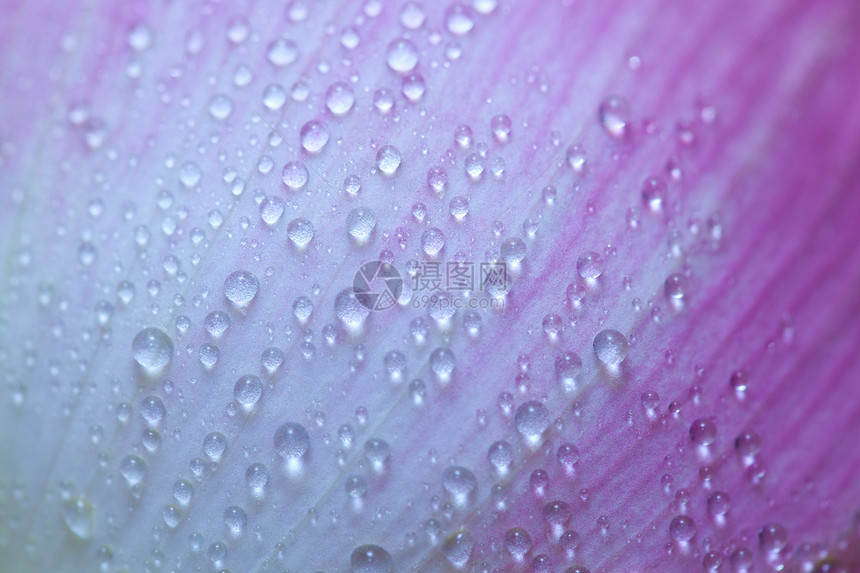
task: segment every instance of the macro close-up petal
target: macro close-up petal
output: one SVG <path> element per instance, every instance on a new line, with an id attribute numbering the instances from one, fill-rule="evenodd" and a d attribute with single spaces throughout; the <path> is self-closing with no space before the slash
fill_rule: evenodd
<path id="1" fill-rule="evenodd" d="M 182 2 L 3 0 L 0 49 L 0 572 L 560 572 L 860 572 L 860 98 L 860 5 L 853 1 L 511 0 L 188 1 Z"/>

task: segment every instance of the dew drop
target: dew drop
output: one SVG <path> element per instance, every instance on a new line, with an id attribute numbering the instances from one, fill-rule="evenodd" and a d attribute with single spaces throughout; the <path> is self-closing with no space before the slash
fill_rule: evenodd
<path id="1" fill-rule="evenodd" d="M 148 425 L 153 428 L 158 426 L 164 417 L 166 412 L 162 400 L 156 396 L 150 396 L 143 399 L 140 406 L 140 414 Z"/>
<path id="2" fill-rule="evenodd" d="M 642 199 L 644 204 L 651 212 L 656 214 L 662 212 L 667 192 L 667 186 L 664 180 L 658 176 L 650 176 L 643 183 L 641 191 Z"/>
<path id="3" fill-rule="evenodd" d="M 367 208 L 356 208 L 350 211 L 347 216 L 347 230 L 350 236 L 359 244 L 363 244 L 368 241 L 376 225 L 377 220 L 374 212 Z"/>
<path id="4" fill-rule="evenodd" d="M 516 429 L 520 433 L 527 443 L 534 447 L 541 442 L 543 433 L 546 431 L 550 424 L 550 416 L 549 411 L 545 405 L 537 401 L 527 401 L 519 406 L 516 411 L 514 419 Z"/>
<path id="5" fill-rule="evenodd" d="M 502 440 L 496 442 L 491 445 L 488 451 L 488 459 L 493 469 L 497 475 L 502 476 L 507 475 L 509 471 L 514 458 L 514 451 L 512 445 L 506 441 Z"/>
<path id="6" fill-rule="evenodd" d="M 456 360 L 453 352 L 447 348 L 441 347 L 434 350 L 430 355 L 429 362 L 431 369 L 440 381 L 445 382 L 449 380 L 454 369 Z"/>
<path id="7" fill-rule="evenodd" d="M 299 55 L 299 50 L 297 45 L 291 40 L 281 38 L 276 40 L 269 44 L 267 51 L 267 58 L 270 63 L 277 67 L 284 67 L 296 61 Z"/>
<path id="8" fill-rule="evenodd" d="M 720 491 L 716 491 L 709 496 L 707 502 L 707 508 L 709 513 L 715 518 L 719 518 L 725 515 L 730 510 L 730 498 L 727 493 Z"/>
<path id="9" fill-rule="evenodd" d="M 398 73 L 403 74 L 411 72 L 417 65 L 419 61 L 419 57 L 417 49 L 411 41 L 404 39 L 398 39 L 391 42 L 388 46 L 386 56 L 386 61 L 390 69 Z"/>
<path id="10" fill-rule="evenodd" d="M 297 423 L 287 422 L 279 427 L 274 434 L 274 445 L 279 454 L 285 458 L 292 459 L 300 458 L 305 455 L 309 448 L 310 441 L 308 433 L 303 426 Z"/>
<path id="11" fill-rule="evenodd" d="M 526 246 L 522 239 L 514 237 L 506 240 L 501 244 L 500 251 L 501 258 L 505 261 L 506 264 L 516 268 L 526 256 Z"/>
<path id="12" fill-rule="evenodd" d="M 585 150 L 579 144 L 575 144 L 568 147 L 566 151 L 566 159 L 571 168 L 577 173 L 584 173 L 587 158 Z"/>
<path id="13" fill-rule="evenodd" d="M 707 446 L 711 444 L 715 441 L 717 433 L 717 428 L 714 422 L 709 419 L 700 418 L 694 421 L 690 427 L 690 436 L 693 442 L 702 446 Z"/>
<path id="14" fill-rule="evenodd" d="M 434 259 L 443 249 L 445 245 L 445 235 L 439 228 L 431 227 L 424 231 L 421 238 L 422 249 L 427 256 Z"/>
<path id="15" fill-rule="evenodd" d="M 301 190 L 307 183 L 309 178 L 309 173 L 307 167 L 301 162 L 297 161 L 287 162 L 282 171 L 282 180 L 286 187 L 293 191 Z"/>
<path id="16" fill-rule="evenodd" d="M 250 411 L 261 398 L 263 390 L 263 386 L 261 380 L 256 375 L 245 375 L 238 379 L 234 386 L 234 398 L 246 411 Z"/>
<path id="17" fill-rule="evenodd" d="M 320 153 L 329 140 L 329 131 L 325 124 L 316 120 L 311 120 L 303 125 L 300 131 L 300 136 L 301 144 L 304 150 L 309 153 L 314 154 Z"/>
<path id="18" fill-rule="evenodd" d="M 626 357 L 628 349 L 628 343 L 624 335 L 615 330 L 608 329 L 599 332 L 594 339 L 593 346 L 595 354 L 600 361 L 609 368 L 616 368 Z"/>
<path id="19" fill-rule="evenodd" d="M 669 531 L 672 538 L 679 543 L 685 543 L 691 540 L 694 536 L 696 532 L 695 524 L 690 517 L 684 515 L 680 515 L 673 518 L 669 527 Z"/>
<path id="20" fill-rule="evenodd" d="M 269 473 L 267 467 L 262 463 L 257 462 L 252 464 L 246 469 L 245 476 L 247 482 L 253 496 L 258 499 L 262 498 L 269 479 Z"/>
<path id="21" fill-rule="evenodd" d="M 353 107 L 355 102 L 355 97 L 354 93 L 347 83 L 338 82 L 331 85 L 326 92 L 326 106 L 330 112 L 336 116 L 342 116 L 349 112 Z"/>
<path id="22" fill-rule="evenodd" d="M 391 573 L 393 570 L 393 562 L 389 553 L 384 549 L 377 545 L 368 544 L 360 546 L 353 551 L 350 558 L 351 568 L 352 573 Z"/>
<path id="23" fill-rule="evenodd" d="M 173 343 L 170 337 L 163 331 L 154 327 L 148 327 L 138 332 L 132 343 L 132 354 L 135 361 L 147 371 L 158 371 L 165 367 L 169 362 L 173 354 Z"/>
<path id="24" fill-rule="evenodd" d="M 766 524 L 761 530 L 759 536 L 760 544 L 763 550 L 769 553 L 776 553 L 785 548 L 788 542 L 788 535 L 786 530 L 781 524 L 775 523 Z"/>
<path id="25" fill-rule="evenodd" d="M 277 196 L 269 196 L 264 198 L 260 204 L 260 216 L 262 221 L 268 225 L 271 226 L 275 225 L 280 219 L 285 209 L 285 204 L 284 200 Z"/>
<path id="26" fill-rule="evenodd" d="M 370 310 L 359 301 L 352 289 L 345 289 L 336 296 L 335 303 L 335 313 L 337 317 L 348 330 L 355 330 L 360 329 L 363 324 L 365 319 L 369 316 Z"/>
<path id="27" fill-rule="evenodd" d="M 127 455 L 121 459 L 119 468 L 122 476 L 130 487 L 136 486 L 142 481 L 146 474 L 147 468 L 146 463 L 140 457 L 133 455 Z"/>
<path id="28" fill-rule="evenodd" d="M 468 34 L 474 27 L 474 16 L 471 9 L 467 6 L 463 4 L 455 2 L 448 7 L 445 14 L 445 24 L 448 31 L 453 34 L 460 36 Z"/>
<path id="29" fill-rule="evenodd" d="M 223 287 L 223 291 L 226 298 L 230 302 L 236 307 L 240 309 L 247 308 L 254 299 L 259 289 L 259 283 L 256 277 L 250 272 L 244 270 L 240 270 L 232 273 L 226 278 Z"/>
<path id="30" fill-rule="evenodd" d="M 303 250 L 310 242 L 314 235 L 314 226 L 308 219 L 302 218 L 295 218 L 288 224 L 287 233 L 290 240 L 298 250 Z"/>
<path id="31" fill-rule="evenodd" d="M 209 101 L 208 110 L 211 116 L 215 119 L 221 121 L 225 120 L 232 114 L 233 108 L 233 103 L 232 99 L 225 95 L 216 95 Z"/>
<path id="32" fill-rule="evenodd" d="M 376 155 L 376 162 L 378 167 L 382 173 L 388 176 L 391 176 L 395 174 L 401 164 L 402 158 L 400 151 L 395 146 L 387 145 L 379 149 Z"/>
<path id="33" fill-rule="evenodd" d="M 522 561 L 532 546 L 532 541 L 530 536 L 523 528 L 515 527 L 508 530 L 504 536 L 504 544 L 506 549 L 516 561 Z"/>
<path id="34" fill-rule="evenodd" d="M 82 496 L 77 496 L 65 501 L 62 507 L 62 517 L 65 525 L 75 536 L 81 539 L 86 539 L 91 538 L 95 530 L 95 508 L 91 502 L 86 498 Z"/>
<path id="35" fill-rule="evenodd" d="M 216 339 L 223 335 L 230 326 L 230 320 L 228 315 L 222 311 L 212 311 L 204 318 L 204 327 L 211 336 Z"/>
<path id="36" fill-rule="evenodd" d="M 204 437 L 203 444 L 204 454 L 213 462 L 218 462 L 221 458 L 227 446 L 227 439 L 221 432 L 213 432 Z"/>
<path id="37" fill-rule="evenodd" d="M 630 118 L 629 106 L 626 100 L 618 96 L 611 96 L 601 102 L 599 106 L 598 113 L 601 124 L 606 132 L 612 137 L 616 139 L 622 139 L 626 137 Z"/>
<path id="38" fill-rule="evenodd" d="M 234 538 L 237 538 L 241 536 L 247 523 L 247 515 L 244 510 L 237 506 L 229 506 L 224 513 L 224 521 L 230 536 Z"/>
<path id="39" fill-rule="evenodd" d="M 590 284 L 597 280 L 603 272 L 604 268 L 604 264 L 602 256 L 598 253 L 593 251 L 589 251 L 580 256 L 577 260 L 576 265 L 577 272 L 583 280 Z"/>

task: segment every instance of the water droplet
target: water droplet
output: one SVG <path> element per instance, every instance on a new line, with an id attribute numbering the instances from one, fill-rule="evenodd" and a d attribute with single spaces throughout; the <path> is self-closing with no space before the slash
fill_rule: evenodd
<path id="1" fill-rule="evenodd" d="M 517 430 L 531 447 L 537 446 L 541 442 L 544 431 L 546 431 L 550 424 L 550 416 L 549 411 L 545 405 L 537 401 L 527 401 L 519 406 L 516 411 L 514 419 L 515 425 Z"/>
<path id="2" fill-rule="evenodd" d="M 267 467 L 262 463 L 257 462 L 248 466 L 245 473 L 245 477 L 252 494 L 255 498 L 259 499 L 263 497 L 265 488 L 269 479 L 269 473 Z"/>
<path id="3" fill-rule="evenodd" d="M 215 95 L 209 102 L 208 109 L 211 116 L 217 120 L 225 120 L 232 114 L 233 108 L 233 103 L 232 99 L 225 95 Z"/>
<path id="4" fill-rule="evenodd" d="M 601 102 L 598 112 L 600 121 L 605 131 L 611 136 L 616 139 L 622 139 L 626 137 L 627 133 L 630 115 L 629 106 L 626 100 L 617 96 L 611 96 Z"/>
<path id="5" fill-rule="evenodd" d="M 259 289 L 259 283 L 256 277 L 248 271 L 240 270 L 232 273 L 226 278 L 223 287 L 225 297 L 236 307 L 240 309 L 247 308 L 254 299 Z"/>
<path id="6" fill-rule="evenodd" d="M 459 3 L 453 3 L 447 9 L 445 15 L 445 22 L 447 30 L 453 34 L 458 35 L 464 35 L 469 33 L 474 27 L 474 16 L 471 9 L 466 5 Z"/>
<path id="7" fill-rule="evenodd" d="M 594 339 L 593 346 L 595 354 L 600 361 L 608 367 L 613 368 L 617 367 L 626 357 L 628 349 L 628 343 L 624 335 L 615 330 L 608 329 L 599 332 Z"/>
<path id="8" fill-rule="evenodd" d="M 359 244 L 364 244 L 369 240 L 377 221 L 375 213 L 371 209 L 363 208 L 356 208 L 350 211 L 347 216 L 347 230 L 350 236 Z"/>
<path id="9" fill-rule="evenodd" d="M 785 548 L 788 542 L 788 535 L 786 530 L 781 524 L 775 523 L 771 523 L 765 525 L 761 530 L 759 534 L 759 538 L 762 549 L 767 552 L 772 553 L 778 552 Z"/>
<path id="10" fill-rule="evenodd" d="M 307 167 L 301 162 L 297 161 L 287 162 L 282 171 L 282 181 L 290 190 L 295 191 L 302 189 L 307 183 L 309 179 L 309 173 Z"/>
<path id="11" fill-rule="evenodd" d="M 506 142 L 510 139 L 512 130 L 512 123 L 510 118 L 506 115 L 497 115 L 492 118 L 490 124 L 491 130 L 495 139 L 502 143 Z"/>
<path id="12" fill-rule="evenodd" d="M 224 513 L 224 521 L 229 533 L 231 537 L 236 538 L 240 537 L 242 534 L 247 521 L 247 515 L 244 510 L 237 506 L 229 506 Z"/>
<path id="13" fill-rule="evenodd" d="M 434 350 L 430 355 L 429 362 L 431 369 L 441 382 L 448 382 L 454 369 L 456 360 L 453 352 L 447 348 L 441 347 Z"/>
<path id="14" fill-rule="evenodd" d="M 287 100 L 287 92 L 285 88 L 279 84 L 270 84 L 264 88 L 262 99 L 262 102 L 265 107 L 271 111 L 278 111 L 283 107 Z"/>
<path id="15" fill-rule="evenodd" d="M 459 466 L 450 466 L 444 470 L 442 478 L 442 485 L 445 490 L 453 499 L 456 503 L 461 505 L 466 503 L 476 492 L 477 488 L 477 480 L 474 474 L 466 468 Z"/>
<path id="16" fill-rule="evenodd" d="M 735 446 L 738 454 L 745 458 L 751 459 L 759 453 L 762 447 L 762 442 L 761 438 L 756 432 L 750 431 L 744 431 L 735 439 Z"/>
<path id="17" fill-rule="evenodd" d="M 446 558 L 454 567 L 461 568 L 465 567 L 471 557 L 475 543 L 474 537 L 468 530 L 458 530 L 449 536 L 442 544 L 441 551 Z"/>
<path id="18" fill-rule="evenodd" d="M 426 89 L 426 83 L 422 75 L 415 73 L 404 76 L 401 85 L 401 92 L 406 99 L 412 103 L 418 103 L 422 98 Z"/>
<path id="19" fill-rule="evenodd" d="M 143 399 L 140 406 L 140 414 L 147 424 L 151 427 L 157 427 L 164 417 L 166 412 L 162 400 L 155 396 L 150 396 Z"/>
<path id="20" fill-rule="evenodd" d="M 739 573 L 743 573 L 749 570 L 752 566 L 754 562 L 754 557 L 752 552 L 748 548 L 742 547 L 735 550 L 730 557 L 731 564 L 735 571 Z"/>
<path id="21" fill-rule="evenodd" d="M 386 145 L 379 149 L 376 155 L 376 162 L 378 167 L 382 173 L 388 176 L 391 176 L 395 174 L 401 164 L 402 158 L 401 154 L 397 148 L 390 145 Z"/>
<path id="22" fill-rule="evenodd" d="M 277 67 L 284 67 L 296 61 L 299 55 L 299 50 L 297 45 L 292 40 L 280 38 L 269 44 L 267 51 L 267 57 L 268 61 Z"/>
<path id="23" fill-rule="evenodd" d="M 376 109 L 379 113 L 384 114 L 390 113 L 394 105 L 394 93 L 386 88 L 380 88 L 374 92 L 373 102 Z"/>
<path id="24" fill-rule="evenodd" d="M 679 543 L 685 543 L 691 540 L 694 536 L 696 532 L 695 524 L 690 517 L 684 515 L 680 515 L 673 518 L 669 527 L 669 531 L 672 538 Z"/>
<path id="25" fill-rule="evenodd" d="M 158 371 L 165 367 L 169 362 L 173 354 L 173 343 L 170 337 L 163 331 L 154 327 L 148 327 L 140 331 L 135 337 L 132 343 L 132 354 L 134 359 L 140 366 L 149 371 Z"/>
<path id="26" fill-rule="evenodd" d="M 314 228 L 312 223 L 308 220 L 304 218 L 295 218 L 288 224 L 287 233 L 290 240 L 297 249 L 302 250 L 307 246 L 314 236 Z"/>
<path id="27" fill-rule="evenodd" d="M 465 197 L 461 196 L 457 196 L 452 198 L 449 204 L 449 211 L 456 222 L 463 222 L 469 211 L 469 200 Z"/>
<path id="28" fill-rule="evenodd" d="M 707 446 L 711 444 L 715 441 L 717 433 L 717 428 L 715 423 L 709 419 L 700 418 L 694 421 L 690 428 L 690 436 L 693 442 L 703 446 Z"/>
<path id="29" fill-rule="evenodd" d="M 580 256 L 577 260 L 576 265 L 577 272 L 583 280 L 590 284 L 594 283 L 603 272 L 604 268 L 604 264 L 602 256 L 598 253 L 593 251 L 589 251 Z"/>
<path id="30" fill-rule="evenodd" d="M 367 483 L 364 477 L 357 475 L 347 476 L 345 484 L 345 488 L 348 496 L 355 499 L 363 496 L 367 490 Z"/>
<path id="31" fill-rule="evenodd" d="M 664 180 L 658 176 L 650 176 L 643 183 L 641 191 L 643 202 L 651 212 L 656 214 L 662 211 L 666 199 L 667 191 L 667 186 Z"/>
<path id="32" fill-rule="evenodd" d="M 320 153 L 329 140 L 329 132 L 325 124 L 315 120 L 311 120 L 303 125 L 300 131 L 301 144 L 304 150 L 312 154 Z"/>
<path id="33" fill-rule="evenodd" d="M 507 265 L 516 268 L 525 257 L 527 249 L 525 243 L 519 237 L 514 237 L 503 241 L 500 247 L 500 255 Z"/>
<path id="34" fill-rule="evenodd" d="M 443 249 L 445 245 L 445 235 L 439 228 L 431 227 L 424 231 L 421 238 L 422 249 L 427 256 L 434 259 Z"/>
<path id="35" fill-rule="evenodd" d="M 279 427 L 274 434 L 274 444 L 276 449 L 282 457 L 295 459 L 300 458 L 305 455 L 309 448 L 310 442 L 308 433 L 303 426 L 297 423 L 287 422 Z"/>
<path id="36" fill-rule="evenodd" d="M 218 338 L 224 334 L 230 325 L 230 320 L 228 315 L 222 311 L 212 311 L 204 318 L 204 326 L 208 333 L 214 338 Z"/>
<path id="37" fill-rule="evenodd" d="M 140 457 L 133 455 L 127 455 L 121 459 L 119 468 L 122 476 L 130 487 L 136 486 L 142 481 L 146 474 L 147 468 L 146 463 Z"/>
<path id="38" fill-rule="evenodd" d="M 708 496 L 707 505 L 708 511 L 713 517 L 718 518 L 722 517 L 729 511 L 730 505 L 730 496 L 726 493 L 721 491 L 717 491 Z"/>
<path id="39" fill-rule="evenodd" d="M 337 317 L 348 330 L 359 330 L 371 311 L 359 301 L 352 289 L 345 289 L 336 296 L 335 303 L 335 313 Z"/>
<path id="40" fill-rule="evenodd" d="M 260 212 L 261 220 L 270 226 L 275 225 L 280 219 L 285 209 L 286 204 L 285 204 L 284 200 L 277 196 L 269 196 L 264 198 L 260 204 Z"/>
<path id="41" fill-rule="evenodd" d="M 174 498 L 180 506 L 185 507 L 190 503 L 193 495 L 193 485 L 188 481 L 184 479 L 180 479 L 173 484 L 172 493 Z"/>
<path id="42" fill-rule="evenodd" d="M 532 541 L 530 536 L 523 528 L 515 527 L 510 529 L 505 533 L 504 540 L 505 548 L 515 560 L 522 561 L 532 546 Z"/>
<path id="43" fill-rule="evenodd" d="M 199 182 L 202 177 L 202 171 L 196 163 L 192 162 L 186 162 L 179 168 L 179 181 L 185 188 L 190 189 L 194 188 Z"/>
<path id="44" fill-rule="evenodd" d="M 503 440 L 495 442 L 491 445 L 488 451 L 488 459 L 494 470 L 500 476 L 507 475 L 514 458 L 514 450 L 510 443 Z"/>
<path id="45" fill-rule="evenodd" d="M 220 350 L 216 345 L 209 343 L 205 343 L 199 348 L 198 358 L 200 362 L 205 368 L 210 369 L 214 367 L 220 357 Z"/>
<path id="46" fill-rule="evenodd" d="M 256 375 L 245 375 L 238 379 L 234 386 L 234 398 L 246 411 L 250 411 L 261 398 L 263 390 L 263 386 L 261 380 Z"/>
<path id="47" fill-rule="evenodd" d="M 575 144 L 568 147 L 566 151 L 566 159 L 571 168 L 577 173 L 584 173 L 587 158 L 585 150 L 579 144 Z"/>
<path id="48" fill-rule="evenodd" d="M 62 508 L 62 515 L 64 523 L 69 530 L 77 537 L 81 539 L 87 539 L 93 536 L 95 528 L 95 508 L 89 500 L 81 495 L 70 499 L 64 502 Z"/>
<path id="49" fill-rule="evenodd" d="M 567 352 L 557 357 L 554 363 L 555 372 L 558 379 L 562 382 L 566 389 L 571 389 L 575 386 L 582 371 L 582 362 L 580 357 L 576 354 L 572 352 Z"/>
<path id="50" fill-rule="evenodd" d="M 665 292 L 666 296 L 673 305 L 679 305 L 685 297 L 688 289 L 688 279 L 683 274 L 672 274 L 665 280 Z"/>
<path id="51" fill-rule="evenodd" d="M 374 470 L 378 472 L 382 470 L 390 455 L 390 446 L 386 441 L 379 439 L 370 439 L 365 443 L 364 450 L 365 456 L 370 463 Z"/>
<path id="52" fill-rule="evenodd" d="M 393 570 L 393 562 L 389 553 L 380 546 L 368 544 L 360 546 L 353 551 L 350 558 L 352 573 L 391 573 Z"/>
<path id="53" fill-rule="evenodd" d="M 346 114 L 353 108 L 355 101 L 355 97 L 354 93 L 348 84 L 341 82 L 336 82 L 329 87 L 326 93 L 326 105 L 330 112 L 336 116 L 341 116 Z"/>
<path id="54" fill-rule="evenodd" d="M 572 474 L 574 472 L 575 466 L 579 459 L 579 451 L 573 444 L 562 444 L 558 449 L 556 455 L 559 462 L 568 474 Z"/>
<path id="55" fill-rule="evenodd" d="M 212 432 L 205 436 L 203 443 L 204 454 L 213 462 L 218 462 L 221 458 L 227 446 L 227 439 L 221 432 Z"/>
<path id="56" fill-rule="evenodd" d="M 411 30 L 415 30 L 421 27 L 425 20 L 425 13 L 423 7 L 417 2 L 410 1 L 405 3 L 401 10 L 399 17 L 400 24 L 406 28 Z"/>
<path id="57" fill-rule="evenodd" d="M 404 39 L 398 39 L 393 41 L 388 45 L 386 59 L 389 68 L 397 73 L 404 74 L 411 72 L 417 65 L 419 61 L 419 57 L 417 49 L 411 41 Z"/>

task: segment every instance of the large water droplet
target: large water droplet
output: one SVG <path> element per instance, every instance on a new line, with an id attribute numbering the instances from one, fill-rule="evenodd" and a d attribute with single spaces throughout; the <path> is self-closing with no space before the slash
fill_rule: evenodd
<path id="1" fill-rule="evenodd" d="M 147 424 L 151 427 L 157 427 L 165 415 L 166 411 L 161 399 L 156 396 L 150 396 L 142 399 L 139 412 Z"/>
<path id="2" fill-rule="evenodd" d="M 504 544 L 506 549 L 516 561 L 522 561 L 532 546 L 532 541 L 530 536 L 527 531 L 519 527 L 515 527 L 508 530 L 504 536 Z"/>
<path id="3" fill-rule="evenodd" d="M 238 379 L 234 386 L 234 398 L 246 411 L 250 411 L 261 398 L 263 390 L 263 386 L 261 380 L 256 375 L 245 375 Z"/>
<path id="4" fill-rule="evenodd" d="M 133 455 L 126 455 L 120 462 L 120 473 L 126 481 L 128 485 L 132 487 L 137 485 L 142 481 L 146 474 L 147 468 L 146 463 L 140 457 Z"/>
<path id="5" fill-rule="evenodd" d="M 280 455 L 286 458 L 298 459 L 305 455 L 309 448 L 310 442 L 308 433 L 303 426 L 297 423 L 287 422 L 279 427 L 274 434 L 274 444 L 276 449 Z"/>
<path id="6" fill-rule="evenodd" d="M 163 331 L 154 327 L 148 327 L 140 331 L 133 340 L 132 345 L 132 354 L 134 359 L 140 366 L 149 371 L 158 371 L 165 367 L 169 362 L 173 354 L 173 343 L 170 337 Z"/>
<path id="7" fill-rule="evenodd" d="M 229 506 L 224 513 L 224 522 L 231 537 L 236 538 L 240 537 L 242 534 L 247 521 L 247 515 L 243 509 L 237 506 Z"/>
<path id="8" fill-rule="evenodd" d="M 355 96 L 352 90 L 348 84 L 342 82 L 338 82 L 331 85 L 326 92 L 326 105 L 330 112 L 337 116 L 341 116 L 349 112 L 355 104 Z"/>
<path id="9" fill-rule="evenodd" d="M 598 333 L 595 337 L 593 342 L 593 346 L 595 354 L 600 361 L 608 367 L 612 368 L 616 368 L 626 357 L 628 349 L 628 343 L 624 335 L 617 331 L 609 328 Z"/>
<path id="10" fill-rule="evenodd" d="M 300 131 L 300 138 L 303 149 L 309 153 L 314 154 L 321 152 L 329 140 L 329 131 L 325 124 L 316 120 L 311 120 L 303 125 Z"/>
<path id="11" fill-rule="evenodd" d="M 529 445 L 534 446 L 538 445 L 541 441 L 543 432 L 549 427 L 550 421 L 550 416 L 549 411 L 545 405 L 536 401 L 528 401 L 519 406 L 515 414 L 515 425 L 517 430 L 523 437 Z"/>
<path id="12" fill-rule="evenodd" d="M 717 433 L 717 428 L 715 423 L 709 419 L 701 418 L 694 421 L 691 425 L 690 430 L 690 434 L 692 441 L 699 445 L 706 446 L 710 445 L 715 441 Z"/>
<path id="13" fill-rule="evenodd" d="M 363 244 L 368 241 L 376 224 L 376 216 L 374 212 L 367 208 L 360 207 L 351 210 L 347 216 L 347 230 L 350 236 L 359 244 Z"/>
<path id="14" fill-rule="evenodd" d="M 401 164 L 402 158 L 400 151 L 395 147 L 391 145 L 386 145 L 379 149 L 376 156 L 377 167 L 386 175 L 393 176 Z"/>
<path id="15" fill-rule="evenodd" d="M 75 536 L 81 539 L 88 539 L 93 535 L 95 528 L 95 508 L 89 500 L 81 495 L 70 499 L 64 502 L 62 508 L 62 517 L 65 525 Z"/>
<path id="16" fill-rule="evenodd" d="M 287 162 L 282 171 L 282 181 L 290 190 L 295 191 L 299 190 L 307 184 L 309 177 L 309 173 L 307 167 L 301 162 L 297 161 Z"/>
<path id="17" fill-rule="evenodd" d="M 302 250 L 307 246 L 314 236 L 314 226 L 308 219 L 302 218 L 295 218 L 288 224 L 287 233 L 290 240 L 297 249 Z"/>
<path id="18" fill-rule="evenodd" d="M 682 543 L 690 541 L 694 536 L 696 532 L 695 524 L 690 517 L 684 515 L 680 515 L 673 518 L 670 524 L 669 529 L 671 537 L 676 541 Z"/>
<path id="19" fill-rule="evenodd" d="M 356 548 L 352 553 L 350 559 L 352 573 L 391 573 L 393 570 L 393 562 L 389 553 L 384 549 L 377 545 L 368 544 Z"/>
<path id="20" fill-rule="evenodd" d="M 465 567 L 471 557 L 475 543 L 474 537 L 468 530 L 459 530 L 450 535 L 442 544 L 441 551 L 443 554 L 454 567 L 461 568 Z"/>
<path id="21" fill-rule="evenodd" d="M 386 59 L 389 68 L 398 73 L 405 74 L 410 72 L 417 66 L 419 59 L 418 51 L 414 44 L 410 41 L 405 39 L 398 39 L 393 41 L 388 45 Z"/>
<path id="22" fill-rule="evenodd" d="M 259 288 L 259 282 L 253 274 L 244 270 L 240 270 L 232 273 L 225 279 L 223 289 L 225 297 L 236 307 L 240 309 L 247 308 L 256 296 Z"/>
<path id="23" fill-rule="evenodd" d="M 624 139 L 627 135 L 630 116 L 629 106 L 626 100 L 617 96 L 611 96 L 601 102 L 598 111 L 598 115 L 601 123 L 605 131 L 611 136 L 616 139 Z"/>
<path id="24" fill-rule="evenodd" d="M 436 349 L 431 353 L 429 361 L 431 369 L 441 382 L 448 382 L 454 369 L 456 360 L 453 352 L 447 348 L 441 347 Z"/>

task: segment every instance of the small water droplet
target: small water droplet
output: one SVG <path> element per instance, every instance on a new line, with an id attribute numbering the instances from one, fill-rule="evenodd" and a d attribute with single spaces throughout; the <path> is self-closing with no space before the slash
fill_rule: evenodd
<path id="1" fill-rule="evenodd" d="M 259 289 L 259 283 L 256 277 L 250 272 L 243 270 L 239 270 L 230 274 L 225 280 L 223 287 L 223 291 L 225 296 L 229 302 L 239 309 L 246 309 L 254 299 Z"/>
<path id="2" fill-rule="evenodd" d="M 626 357 L 628 349 L 628 343 L 624 335 L 615 330 L 607 329 L 598 333 L 594 339 L 593 346 L 595 354 L 600 361 L 609 368 L 616 368 Z"/>
<path id="3" fill-rule="evenodd" d="M 391 145 L 386 145 L 379 149 L 376 155 L 376 162 L 378 167 L 382 173 L 388 176 L 391 176 L 395 174 L 401 164 L 402 158 L 400 151 L 395 147 Z"/>
<path id="4" fill-rule="evenodd" d="M 516 429 L 522 436 L 530 446 L 534 447 L 540 444 L 543 434 L 550 425 L 550 416 L 549 411 L 545 405 L 537 401 L 529 401 L 522 404 L 518 407 L 514 418 Z"/>
<path id="5" fill-rule="evenodd" d="M 352 573 L 391 573 L 393 570 L 393 561 L 389 553 L 384 549 L 377 545 L 368 544 L 356 548 L 352 553 L 350 559 Z"/>
<path id="6" fill-rule="evenodd" d="M 684 515 L 680 515 L 673 518 L 669 527 L 669 531 L 672 538 L 679 543 L 685 543 L 691 540 L 694 536 L 696 532 L 695 524 L 690 517 Z"/>
<path id="7" fill-rule="evenodd" d="M 163 331 L 154 327 L 148 327 L 140 331 L 135 337 L 132 343 L 132 355 L 136 362 L 147 371 L 158 371 L 165 367 L 171 360 L 173 353 L 173 343 L 170 337 Z"/>
<path id="8" fill-rule="evenodd" d="M 630 115 L 629 106 L 626 100 L 618 96 L 611 96 L 601 102 L 598 112 L 600 121 L 605 131 L 612 137 L 616 139 L 624 139 L 627 135 L 628 127 Z"/>
<path id="9" fill-rule="evenodd" d="M 65 501 L 62 507 L 62 515 L 64 523 L 69 530 L 77 537 L 81 539 L 86 539 L 91 538 L 95 530 L 95 508 L 91 502 L 84 496 L 77 496 Z"/>
<path id="10" fill-rule="evenodd" d="M 280 455 L 286 458 L 300 458 L 305 455 L 309 448 L 310 442 L 308 433 L 303 426 L 297 423 L 287 422 L 279 427 L 274 434 L 274 444 L 276 449 Z"/>
<path id="11" fill-rule="evenodd" d="M 398 73 L 403 74 L 409 73 L 418 65 L 419 57 L 417 49 L 413 43 L 409 40 L 403 39 L 398 39 L 391 42 L 388 46 L 386 56 L 386 61 L 390 69 Z"/>

